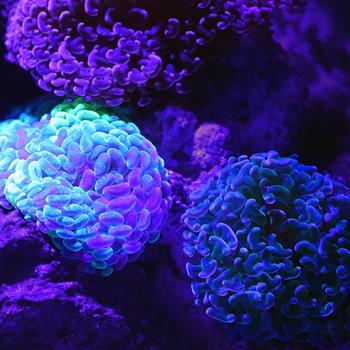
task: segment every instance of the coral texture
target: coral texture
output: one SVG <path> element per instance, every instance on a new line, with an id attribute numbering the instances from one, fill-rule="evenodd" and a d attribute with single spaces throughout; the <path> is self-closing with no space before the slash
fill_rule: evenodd
<path id="1" fill-rule="evenodd" d="M 184 251 L 188 258 L 187 273 L 192 280 L 192 288 L 197 304 L 205 305 L 207 315 L 220 321 L 234 325 L 230 328 L 246 338 L 314 341 L 315 334 L 335 334 L 346 328 L 349 311 L 345 306 L 344 302 L 349 293 L 350 281 L 350 244 L 349 215 L 350 201 L 348 188 L 317 172 L 317 167 L 303 165 L 294 157 L 280 157 L 277 152 L 271 152 L 231 158 L 216 179 L 212 178 L 189 196 L 193 203 L 183 216 L 188 228 L 184 233 Z"/>
<path id="2" fill-rule="evenodd" d="M 219 164 L 226 153 L 225 147 L 228 143 L 229 139 L 229 130 L 225 127 L 215 123 L 204 123 L 197 129 L 194 135 L 194 143 L 192 155 L 194 162 L 198 164 L 203 169 L 210 169 Z"/>
<path id="3" fill-rule="evenodd" d="M 80 260 L 86 272 L 92 272 L 96 269 L 100 270 L 102 275 L 110 275 L 114 269 L 122 269 L 127 262 L 135 260 L 142 252 L 146 243 L 156 241 L 160 233 L 160 226 L 171 202 L 169 186 L 163 160 L 158 155 L 156 149 L 150 141 L 143 137 L 137 127 L 132 123 L 121 120 L 103 108 L 76 100 L 71 104 L 62 104 L 55 107 L 50 114 L 44 115 L 41 120 L 30 126 L 30 120 L 5 121 L 0 128 L 1 151 L 0 158 L 1 184 L 1 204 L 6 208 L 10 208 L 6 200 L 14 207 L 19 209 L 27 219 L 35 219 L 40 230 L 48 234 L 56 245 L 67 258 Z"/>
<path id="4" fill-rule="evenodd" d="M 57 96 L 83 97 L 88 101 L 95 99 L 104 101 L 108 106 L 116 106 L 134 97 L 141 107 L 151 102 L 152 91 L 160 91 L 172 89 L 181 94 L 186 92 L 184 78 L 191 75 L 198 69 L 207 50 L 203 49 L 216 38 L 228 33 L 245 31 L 254 26 L 268 22 L 275 9 L 296 9 L 304 4 L 304 0 L 265 0 L 255 1 L 193 0 L 166 2 L 157 0 L 147 1 L 125 1 L 95 0 L 78 1 L 38 0 L 19 0 L 9 16 L 6 40 L 9 60 L 30 71 L 40 87 L 46 91 L 53 91 Z"/>
<path id="5" fill-rule="evenodd" d="M 320 249 L 312 255 L 294 250 L 302 232 L 297 228 L 288 232 L 274 229 L 277 224 L 257 225 L 264 233 L 262 239 L 269 247 L 258 256 L 281 268 L 285 260 L 272 254 L 267 235 L 274 230 L 284 249 L 293 249 L 291 263 L 302 268 L 300 277 L 294 280 L 296 285 L 310 285 L 310 297 L 322 305 L 324 293 L 330 293 L 328 302 L 335 302 L 335 311 L 323 317 L 314 316 L 309 323 L 312 307 L 305 311 L 305 327 L 300 327 L 300 317 L 294 320 L 282 313 L 282 299 L 287 304 L 295 301 L 293 280 L 282 279 L 280 287 L 271 291 L 277 302 L 267 311 L 259 310 L 247 302 L 233 308 L 239 312 L 246 305 L 255 322 L 261 316 L 268 328 L 280 332 L 266 341 L 266 332 L 246 341 L 233 331 L 237 330 L 246 338 L 255 334 L 248 325 L 226 324 L 207 316 L 201 307 L 196 307 L 185 267 L 186 260 L 198 266 L 200 257 L 187 258 L 182 252 L 184 223 L 179 219 L 190 204 L 189 193 L 205 183 L 221 169 L 220 160 L 228 154 L 253 154 L 262 150 L 276 149 L 281 154 L 297 152 L 305 164 L 317 164 L 320 170 L 329 169 L 335 191 L 322 199 L 316 211 L 326 213 L 326 208 L 335 208 L 340 218 L 347 220 L 349 208 L 338 201 L 341 188 L 334 180 L 350 185 L 349 127 L 350 99 L 349 1 L 310 0 L 304 16 L 275 16 L 279 22 L 273 30 L 275 42 L 269 29 L 258 28 L 244 35 L 236 36 L 228 49 L 216 49 L 223 41 L 230 39 L 232 30 L 217 30 L 214 40 L 196 48 L 190 57 L 204 58 L 214 55 L 197 74 L 179 79 L 182 84 L 189 83 L 191 93 L 173 100 L 169 106 L 169 94 L 160 93 L 153 84 L 159 78 L 151 79 L 146 83 L 147 93 L 143 89 L 144 104 L 159 97 L 162 103 L 157 114 L 150 107 L 130 114 L 143 133 L 156 147 L 168 167 L 173 202 L 166 225 L 162 226 L 162 236 L 156 245 L 149 244 L 138 260 L 106 278 L 80 273 L 75 264 L 60 257 L 60 251 L 51 244 L 50 237 L 38 231 L 35 220 L 24 220 L 19 210 L 0 210 L 0 349 L 81 350 L 119 349 L 136 350 L 214 350 L 349 350 L 349 292 L 333 294 L 326 284 L 338 284 L 339 254 L 347 253 L 346 233 L 338 233 L 336 229 L 327 253 L 320 256 Z M 4 61 L 0 54 L 0 70 L 6 86 L 1 92 L 0 115 L 16 118 L 18 110 L 6 113 L 12 106 L 27 103 L 44 91 L 34 86 L 34 80 L 21 67 Z M 44 106 L 44 99 L 37 108 L 21 108 L 19 127 L 31 125 L 54 106 Z M 180 69 L 178 52 L 184 48 L 179 40 L 165 38 L 162 52 L 157 53 L 164 61 L 172 48 L 175 69 Z M 320 225 L 320 240 L 309 231 L 304 239 L 319 249 L 321 239 L 331 232 L 337 217 L 329 225 L 324 214 Z M 252 297 L 260 273 L 243 267 L 240 273 L 246 284 L 251 282 L 253 291 L 247 291 Z M 0 12 L 14 14 L 19 0 L 0 0 Z M 152 13 L 153 0 L 124 0 Z M 157 1 L 159 18 L 163 18 L 162 5 L 169 8 L 187 0 Z M 137 87 L 134 91 L 125 90 L 122 100 L 139 100 L 141 93 Z M 306 194 L 296 185 L 308 183 L 306 177 L 297 182 L 291 197 L 300 198 Z M 310 263 L 320 267 L 318 273 L 300 264 L 299 259 L 311 257 Z M 336 335 L 342 332 L 345 337 L 334 344 L 323 339 L 326 334 Z M 15 124 L 7 123 L 0 126 L 0 133 L 6 132 L 11 138 Z M 225 133 L 211 133 L 209 125 L 214 125 Z M 240 3 L 261 5 L 263 1 L 244 0 Z M 293 206 L 282 209 L 289 217 L 293 215 Z M 84 0 L 56 0 L 62 5 Z M 272 206 L 259 200 L 263 212 Z M 238 242 L 252 252 L 245 239 Z M 218 296 L 223 306 L 227 307 L 225 296 Z M 341 286 L 348 289 L 348 282 L 343 278 Z M 236 258 L 246 259 L 240 250 Z M 207 282 L 197 276 L 193 282 Z M 280 177 L 282 170 L 276 169 L 274 164 L 273 169 Z M 107 0 L 112 4 L 122 3 L 118 0 Z M 315 342 L 319 344 L 299 344 L 304 341 Z M 129 67 L 137 65 L 132 57 Z M 331 272 L 324 275 L 323 265 Z M 315 214 L 308 206 L 308 215 Z M 243 225 L 240 216 L 235 222 Z M 97 21 L 100 15 L 89 18 Z M 245 197 L 258 199 L 254 194 Z M 343 265 L 350 266 L 344 257 Z M 81 20 L 87 16 L 81 11 Z M 225 223 L 233 228 L 231 220 Z M 299 224 L 305 220 L 302 214 Z M 126 12 L 121 12 L 124 21 Z M 224 256 L 223 263 L 230 259 Z"/>

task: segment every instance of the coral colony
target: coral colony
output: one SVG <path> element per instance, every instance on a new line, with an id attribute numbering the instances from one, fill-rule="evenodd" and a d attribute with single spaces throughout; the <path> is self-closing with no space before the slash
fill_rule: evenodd
<path id="1" fill-rule="evenodd" d="M 109 106 L 118 106 L 134 97 L 140 107 L 152 102 L 152 95 L 156 92 L 172 89 L 181 94 L 186 92 L 185 78 L 195 73 L 202 63 L 203 48 L 215 40 L 217 36 L 234 32 L 244 32 L 253 26 L 267 23 L 275 9 L 292 9 L 300 7 L 304 1 L 300 0 L 227 1 L 221 0 L 179 0 L 173 1 L 153 0 L 147 1 L 139 0 L 133 1 L 87 0 L 83 1 L 65 0 L 19 0 L 10 12 L 6 38 L 8 53 L 7 58 L 29 71 L 42 89 L 50 91 L 59 96 L 82 97 L 88 101 L 95 100 L 103 101 Z"/>
<path id="2" fill-rule="evenodd" d="M 33 125 L 20 121 L 8 121 L 2 126 L 0 162 L 1 180 L 1 193 L 12 206 L 19 209 L 26 218 L 36 220 L 38 228 L 49 235 L 65 257 L 79 260 L 84 266 L 85 271 L 100 270 L 102 275 L 110 275 L 114 269 L 122 269 L 127 262 L 135 260 L 142 252 L 147 242 L 155 242 L 159 236 L 161 223 L 166 216 L 170 203 L 170 189 L 164 164 L 152 143 L 144 137 L 133 123 L 126 122 L 111 114 L 106 109 L 77 100 L 70 104 L 60 104 Z"/>
<path id="3" fill-rule="evenodd" d="M 316 167 L 303 165 L 294 157 L 280 157 L 277 152 L 272 152 L 229 158 L 226 166 L 222 168 L 217 178 L 210 178 L 208 182 L 190 194 L 192 205 L 183 216 L 188 228 L 184 233 L 184 251 L 188 258 L 187 272 L 192 281 L 192 290 L 197 304 L 205 307 L 207 315 L 221 322 L 232 324 L 232 329 L 247 338 L 269 339 L 274 338 L 289 340 L 294 336 L 307 339 L 308 334 L 320 329 L 324 332 L 334 333 L 345 315 L 345 310 L 339 310 L 350 290 L 350 245 L 349 214 L 350 204 L 349 189 L 316 171 Z"/>
<path id="4" fill-rule="evenodd" d="M 188 92 L 186 83 L 224 43 L 255 27 L 264 25 L 269 28 L 276 10 L 297 10 L 305 7 L 305 0 L 148 0 L 19 0 L 14 2 L 1 0 L 3 16 L 8 16 L 5 40 L 7 59 L 30 72 L 40 89 L 66 99 L 40 117 L 23 112 L 18 119 L 9 119 L 0 123 L 0 205 L 5 213 L 16 208 L 25 219 L 35 222 L 38 229 L 48 237 L 64 257 L 75 261 L 85 273 L 97 273 L 105 277 L 137 260 L 148 244 L 158 242 L 172 206 L 171 173 L 175 182 L 184 179 L 171 168 L 181 169 L 181 160 L 169 157 L 168 171 L 151 137 L 145 138 L 135 124 L 118 114 L 117 106 L 151 108 L 156 99 L 163 98 L 163 91 L 175 91 L 176 98 Z M 182 268 L 186 265 L 188 288 L 191 288 L 197 306 L 231 334 L 244 339 L 292 341 L 315 343 L 318 337 L 335 338 L 349 329 L 350 310 L 347 301 L 350 295 L 350 190 L 315 167 L 302 164 L 296 156 L 284 157 L 273 151 L 227 158 L 226 147 L 232 136 L 228 127 L 211 122 L 202 123 L 193 134 L 194 145 L 186 144 L 189 137 L 178 140 L 186 130 L 197 127 L 195 115 L 166 102 L 164 112 L 153 112 L 157 119 L 174 119 L 173 126 L 182 121 L 175 131 L 163 129 L 163 148 L 173 155 L 189 153 L 193 163 L 208 173 L 182 193 L 191 192 L 180 208 L 182 220 L 178 220 L 183 247 Z"/>

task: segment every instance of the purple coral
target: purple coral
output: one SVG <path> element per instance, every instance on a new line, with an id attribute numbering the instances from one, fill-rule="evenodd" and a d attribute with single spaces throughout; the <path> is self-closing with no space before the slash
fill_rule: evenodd
<path id="1" fill-rule="evenodd" d="M 11 208 L 5 199 L 14 207 L 19 209 L 26 219 L 36 220 L 38 228 L 49 235 L 57 248 L 69 259 L 78 259 L 86 272 L 100 271 L 103 276 L 110 275 L 114 269 L 122 269 L 129 261 L 135 261 L 145 248 L 146 243 L 156 242 L 160 234 L 161 225 L 165 218 L 171 202 L 168 175 L 154 145 L 142 135 L 135 124 L 121 120 L 108 110 L 96 105 L 84 103 L 79 99 L 70 104 L 64 103 L 59 105 L 33 125 L 30 118 L 21 120 L 7 121 L 0 125 L 0 205 L 7 209 Z"/>
<path id="2" fill-rule="evenodd" d="M 19 0 L 12 9 L 9 18 L 6 39 L 9 61 L 18 63 L 23 68 L 30 71 L 40 87 L 46 91 L 53 91 L 57 96 L 83 97 L 88 101 L 98 99 L 110 106 L 116 106 L 131 99 L 136 99 L 141 107 L 151 102 L 152 92 L 172 89 L 179 93 L 186 92 L 184 78 L 193 74 L 199 67 L 205 54 L 203 47 L 225 33 L 242 32 L 255 25 L 260 25 L 268 21 L 275 9 L 295 9 L 304 4 L 305 0 L 251 0 L 247 1 L 201 0 L 177 0 L 170 3 L 158 0 L 147 1 L 95 0 L 76 1 L 72 0 Z"/>

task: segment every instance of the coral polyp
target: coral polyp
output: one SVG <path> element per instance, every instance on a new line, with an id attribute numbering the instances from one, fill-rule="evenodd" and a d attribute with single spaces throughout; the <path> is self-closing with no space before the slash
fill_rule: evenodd
<path id="1" fill-rule="evenodd" d="M 87 101 L 99 100 L 110 106 L 117 106 L 131 99 L 136 100 L 141 107 L 152 102 L 152 93 L 171 89 L 181 94 L 187 91 L 185 84 L 186 77 L 193 75 L 201 65 L 205 51 L 201 49 L 213 42 L 218 34 L 242 32 L 256 25 L 267 23 L 275 9 L 294 9 L 303 5 L 304 0 L 262 0 L 258 1 L 190 0 L 164 1 L 156 0 L 146 1 L 140 0 L 132 1 L 88 0 L 84 1 L 68 0 L 19 0 L 11 9 L 8 21 L 6 40 L 9 60 L 30 71 L 40 87 L 46 91 L 53 91 L 57 96 L 84 97 Z"/>
<path id="2" fill-rule="evenodd" d="M 159 237 L 161 225 L 170 204 L 170 187 L 167 181 L 167 173 L 154 145 L 142 135 L 135 124 L 121 120 L 110 111 L 101 107 L 77 100 L 72 103 L 64 103 L 57 106 L 38 121 L 7 121 L 0 129 L 1 147 L 0 151 L 1 203 L 6 207 L 6 200 L 14 207 L 19 209 L 26 218 L 36 220 L 38 228 L 49 235 L 65 257 L 80 260 L 86 273 L 100 270 L 102 275 L 109 275 L 115 269 L 122 269 L 127 262 L 135 260 L 142 252 L 147 242 L 155 242 Z"/>
<path id="3" fill-rule="evenodd" d="M 197 304 L 205 307 L 207 316 L 231 325 L 230 329 L 245 338 L 293 340 L 312 342 L 321 335 L 333 336 L 342 332 L 346 327 L 349 312 L 345 299 L 349 296 L 350 280 L 350 203 L 349 190 L 329 177 L 318 172 L 316 167 L 301 164 L 295 156 L 283 157 L 272 151 L 249 156 L 231 157 L 216 178 L 212 178 L 203 186 L 191 193 L 192 206 L 183 214 L 187 229 L 184 233 L 184 251 L 189 261 L 187 265 L 188 276 L 192 279 L 192 290 Z"/>

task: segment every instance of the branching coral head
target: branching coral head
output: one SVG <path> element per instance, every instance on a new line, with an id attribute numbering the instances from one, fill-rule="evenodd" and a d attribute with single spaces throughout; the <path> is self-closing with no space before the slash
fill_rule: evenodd
<path id="1" fill-rule="evenodd" d="M 183 216 L 186 224 L 184 251 L 188 258 L 187 271 L 192 281 L 192 290 L 197 303 L 205 307 L 207 315 L 222 322 L 232 325 L 231 329 L 246 338 L 263 339 L 275 338 L 284 340 L 313 341 L 314 334 L 331 336 L 341 333 L 345 330 L 350 311 L 345 301 L 349 295 L 350 281 L 350 203 L 349 190 L 329 177 L 318 172 L 316 167 L 303 165 L 294 157 L 280 157 L 276 151 L 229 159 L 217 178 L 212 178 L 204 185 L 190 195 L 192 205 Z"/>
<path id="2" fill-rule="evenodd" d="M 13 206 L 19 209 L 27 219 L 35 219 L 40 230 L 48 234 L 66 258 L 79 260 L 86 272 L 100 271 L 102 275 L 109 275 L 115 269 L 122 269 L 127 262 L 135 260 L 143 251 L 147 242 L 155 242 L 159 237 L 161 226 L 171 202 L 167 173 L 154 145 L 142 135 L 135 124 L 121 120 L 106 108 L 76 100 L 72 103 L 60 104 L 33 125 L 25 121 L 17 121 L 7 122 L 0 130 L 1 147 L 0 151 L 1 203 L 5 203 L 5 199 Z"/>
<path id="3" fill-rule="evenodd" d="M 40 87 L 46 91 L 51 91 L 59 96 L 82 97 L 87 101 L 96 100 L 102 101 L 111 106 L 117 106 L 131 99 L 137 101 L 138 105 L 144 106 L 150 103 L 155 92 L 174 90 L 180 94 L 187 93 L 185 80 L 196 72 L 202 63 L 209 44 L 215 42 L 217 36 L 245 31 L 253 26 L 267 23 L 275 9 L 292 9 L 305 2 L 301 0 L 226 1 L 222 0 L 178 0 L 169 2 L 157 0 L 146 1 L 140 0 L 133 1 L 87 0 L 83 1 L 69 0 L 65 1 L 53 0 L 19 0 L 9 16 L 6 38 L 9 60 L 30 71 Z"/>

